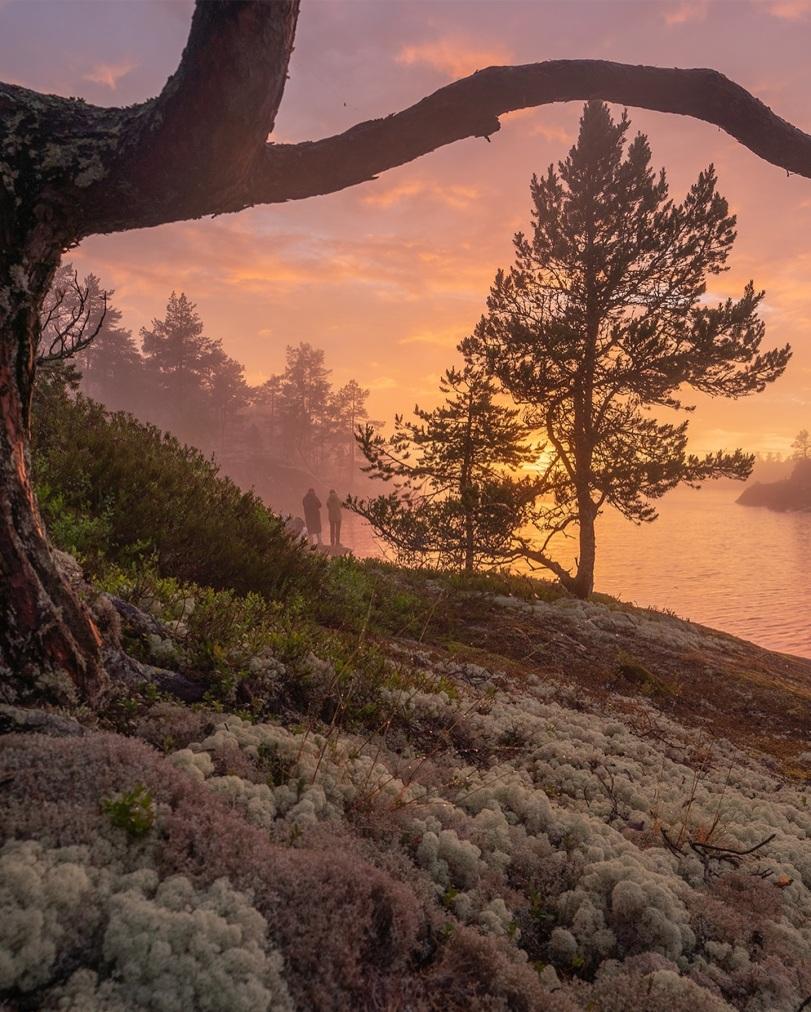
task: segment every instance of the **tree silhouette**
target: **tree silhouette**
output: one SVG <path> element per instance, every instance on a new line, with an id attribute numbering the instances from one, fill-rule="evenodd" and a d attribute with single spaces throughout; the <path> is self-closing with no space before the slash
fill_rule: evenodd
<path id="1" fill-rule="evenodd" d="M 297 346 L 288 346 L 286 350 L 286 365 L 282 378 L 279 402 L 279 417 L 282 443 L 294 461 L 311 468 L 317 468 L 323 463 L 325 429 L 329 421 L 331 389 L 329 377 L 331 371 L 324 364 L 325 352 L 303 341 Z"/>
<path id="2" fill-rule="evenodd" d="M 248 389 L 244 376 L 244 366 L 223 351 L 221 342 L 216 340 L 205 364 L 203 379 L 203 389 L 206 400 L 206 416 L 214 421 L 216 441 L 220 452 L 224 451 L 229 426 L 235 421 L 248 402 Z"/>
<path id="3" fill-rule="evenodd" d="M 103 403 L 113 410 L 124 410 L 137 413 L 147 405 L 147 382 L 143 359 L 131 331 L 122 325 L 122 312 L 108 301 L 114 293 L 109 292 L 106 312 L 98 332 L 90 344 L 76 355 L 75 364 L 81 375 L 81 389 L 83 393 Z"/>
<path id="4" fill-rule="evenodd" d="M 649 415 L 652 407 L 686 410 L 681 391 L 686 386 L 713 396 L 738 397 L 761 390 L 783 372 L 791 353 L 789 347 L 760 352 L 765 327 L 756 312 L 764 295 L 748 283 L 742 297 L 713 307 L 705 302 L 706 277 L 722 272 L 735 237 L 735 220 L 717 189 L 713 167 L 703 171 L 681 204 L 670 201 L 665 173 L 653 174 L 647 137 L 639 133 L 625 150 L 628 116 L 615 123 L 605 103 L 594 101 L 584 107 L 577 143 L 557 169 L 532 179 L 533 227 L 531 236 L 515 235 L 515 262 L 509 272 L 499 271 L 488 298 L 488 311 L 462 348 L 469 357 L 481 360 L 517 402 L 526 407 L 528 421 L 546 433 L 553 453 L 544 473 L 554 499 L 545 519 L 549 531 L 557 534 L 576 524 L 579 534 L 579 558 L 572 574 L 542 550 L 524 545 L 525 557 L 553 571 L 578 596 L 587 597 L 594 587 L 595 521 L 604 507 L 610 505 L 635 522 L 651 521 L 657 516 L 653 502 L 680 482 L 695 483 L 714 476 L 747 477 L 754 459 L 738 451 L 697 457 L 687 453 L 687 424 L 661 423 Z"/>
<path id="5" fill-rule="evenodd" d="M 512 477 L 507 471 L 535 463 L 539 450 L 528 443 L 529 431 L 519 418 L 519 411 L 496 403 L 496 384 L 479 370 L 469 365 L 462 370 L 448 369 L 439 388 L 446 400 L 431 412 L 415 406 L 413 422 L 396 415 L 394 433 L 388 441 L 367 424 L 358 434 L 359 445 L 369 463 L 363 470 L 384 481 L 396 480 L 398 491 L 368 499 L 349 498 L 347 506 L 367 519 L 376 533 L 394 547 L 401 559 L 431 561 L 443 567 L 473 571 L 476 566 L 502 563 L 513 556 L 513 534 L 531 519 L 533 505 L 541 491 L 541 483 L 535 476 Z"/>
<path id="6" fill-rule="evenodd" d="M 334 427 L 333 437 L 340 449 L 346 450 L 346 469 L 350 486 L 354 484 L 356 468 L 356 433 L 358 426 L 368 418 L 366 403 L 370 390 L 362 388 L 356 380 L 352 379 L 336 391 L 332 398 L 332 423 Z"/>
<path id="7" fill-rule="evenodd" d="M 216 342 L 204 334 L 204 324 L 194 304 L 181 292 L 179 296 L 173 290 L 167 303 L 165 316 L 162 320 L 154 319 L 150 327 L 141 329 L 142 345 L 146 369 L 150 375 L 154 394 L 151 399 L 153 420 L 183 440 L 188 440 L 205 408 L 205 381 L 219 349 Z"/>
<path id="8" fill-rule="evenodd" d="M 36 359 L 37 368 L 72 359 L 87 349 L 100 333 L 108 316 L 108 293 L 100 288 L 99 279 L 94 275 L 88 275 L 82 283 L 71 264 L 62 264 L 55 272 L 52 285 L 43 300 L 39 322 L 39 335 Z"/>
<path id="9" fill-rule="evenodd" d="M 338 136 L 299 144 L 267 143 L 283 93 L 298 15 L 298 0 L 211 0 L 196 4 L 189 38 L 178 68 L 157 98 L 123 108 L 100 108 L 78 100 L 36 93 L 14 84 L 0 84 L 0 667 L 16 673 L 15 685 L 36 694 L 39 674 L 49 683 L 70 681 L 87 699 L 95 699 L 106 685 L 100 636 L 90 616 L 55 565 L 31 488 L 28 437 L 39 340 L 39 312 L 62 253 L 89 235 L 140 228 L 341 190 L 463 137 L 488 137 L 498 131 L 500 114 L 545 103 L 598 96 L 611 101 L 693 116 L 714 123 L 775 165 L 811 177 L 811 138 L 778 117 L 750 94 L 715 71 L 669 69 L 575 60 L 490 68 L 440 90 L 398 114 L 356 125 Z"/>
<path id="10" fill-rule="evenodd" d="M 808 430 L 802 429 L 798 434 L 792 444 L 793 456 L 795 460 L 805 460 L 811 458 L 811 437 Z"/>

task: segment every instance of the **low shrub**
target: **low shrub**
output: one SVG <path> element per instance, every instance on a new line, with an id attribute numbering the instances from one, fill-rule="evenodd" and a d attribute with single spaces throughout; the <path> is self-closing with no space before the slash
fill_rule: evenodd
<path id="1" fill-rule="evenodd" d="M 314 592 L 323 575 L 324 563 L 321 557 L 287 535 L 282 522 L 253 492 L 243 492 L 235 483 L 220 474 L 214 461 L 156 428 L 124 413 L 110 413 L 102 406 L 53 384 L 40 386 L 32 436 L 34 480 L 47 527 L 58 546 L 79 555 L 86 566 L 97 573 L 108 562 L 128 565 L 135 559 L 152 558 L 159 574 L 241 594 L 256 592 L 269 599 Z"/>
<path id="2" fill-rule="evenodd" d="M 136 784 L 133 788 L 116 796 L 102 800 L 102 809 L 114 826 L 123 830 L 129 835 L 136 838 L 146 835 L 154 825 L 155 819 L 155 807 L 153 798 L 149 791 L 140 784 Z"/>

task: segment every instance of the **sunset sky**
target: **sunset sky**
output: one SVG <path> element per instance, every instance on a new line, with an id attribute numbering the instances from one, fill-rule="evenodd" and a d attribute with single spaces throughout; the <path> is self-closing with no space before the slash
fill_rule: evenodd
<path id="1" fill-rule="evenodd" d="M 438 375 L 458 358 L 454 346 L 478 320 L 495 269 L 510 263 L 512 233 L 529 225 L 529 176 L 564 156 L 575 135 L 581 105 L 574 102 L 508 117 L 490 143 L 468 139 L 344 193 L 207 220 L 90 239 L 71 255 L 81 271 L 98 273 L 135 333 L 163 310 L 171 289 L 183 290 L 198 305 L 210 336 L 221 338 L 228 353 L 245 363 L 249 381 L 257 383 L 282 367 L 285 345 L 306 340 L 325 349 L 336 384 L 353 377 L 372 390 L 370 408 L 376 419 L 435 400 Z M 811 0 L 693 0 L 666 2 L 385 2 L 304 0 L 289 83 L 273 138 L 285 141 L 311 140 L 406 106 L 454 79 L 489 65 L 584 57 L 681 67 L 712 66 L 735 79 L 800 128 L 811 132 Z M 680 197 L 706 163 L 715 162 L 722 190 L 739 218 L 739 237 L 729 273 L 713 281 L 711 291 L 719 296 L 739 293 L 749 277 L 767 290 L 768 345 L 790 341 L 796 352 L 785 377 L 764 394 L 737 402 L 701 402 L 692 424 L 694 447 L 785 450 L 799 427 L 811 428 L 811 182 L 766 164 L 714 127 L 682 118 L 631 110 L 632 124 L 649 134 L 656 165 L 668 168 L 673 196 Z M 105 105 L 129 104 L 154 95 L 174 69 L 187 35 L 192 5 L 184 0 L 101 2 L 0 0 L 0 79 Z"/>

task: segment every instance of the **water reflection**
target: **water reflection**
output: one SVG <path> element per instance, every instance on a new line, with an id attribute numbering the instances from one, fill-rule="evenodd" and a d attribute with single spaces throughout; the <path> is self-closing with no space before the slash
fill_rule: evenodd
<path id="1" fill-rule="evenodd" d="M 811 657 L 811 513 L 784 514 L 735 504 L 738 489 L 727 487 L 719 489 L 679 490 L 663 499 L 658 522 L 638 528 L 612 511 L 600 518 L 598 529 L 597 589 L 640 605 L 672 610 L 679 616 L 730 632 L 775 650 Z M 356 516 L 346 530 L 344 540 L 358 555 L 376 555 L 382 553 L 370 531 Z M 568 563 L 577 551 L 572 541 L 562 543 L 557 552 L 558 560 Z"/>

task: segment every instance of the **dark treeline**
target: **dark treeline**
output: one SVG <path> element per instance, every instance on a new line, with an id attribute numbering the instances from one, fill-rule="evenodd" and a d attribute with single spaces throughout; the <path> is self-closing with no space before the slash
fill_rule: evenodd
<path id="1" fill-rule="evenodd" d="M 285 369 L 257 387 L 246 382 L 243 365 L 225 353 L 220 340 L 209 336 L 195 304 L 183 293 L 171 292 L 163 317 L 142 328 L 137 339 L 114 303 L 114 292 L 106 292 L 100 279 L 92 274 L 80 279 L 70 263 L 59 268 L 44 310 L 40 357 L 46 359 L 52 347 L 61 348 L 66 342 L 78 349 L 71 359 L 74 379 L 82 393 L 115 411 L 127 411 L 208 454 L 215 454 L 223 470 L 242 484 L 252 485 L 280 511 L 299 511 L 302 491 L 312 483 L 349 490 L 357 479 L 355 428 L 368 417 L 366 406 L 368 393 L 355 379 L 336 389 L 332 384 L 323 351 L 307 343 L 287 347 Z"/>

